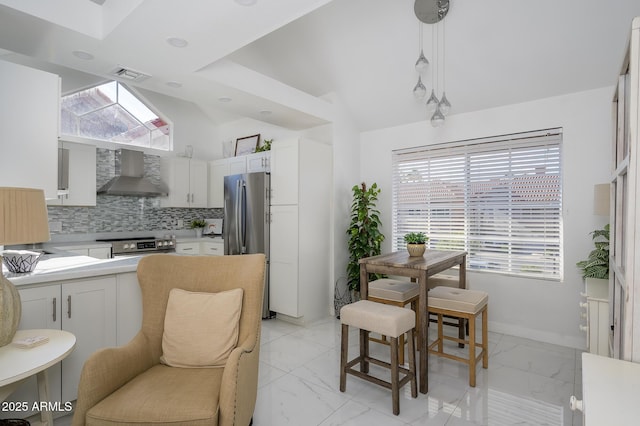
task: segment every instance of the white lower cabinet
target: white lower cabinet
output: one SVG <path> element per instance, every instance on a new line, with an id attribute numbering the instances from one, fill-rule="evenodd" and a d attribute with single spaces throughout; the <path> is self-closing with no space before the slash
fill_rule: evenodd
<path id="1" fill-rule="evenodd" d="M 205 255 L 214 255 L 219 256 L 224 255 L 224 242 L 221 240 L 217 241 L 205 241 L 201 242 L 200 250 L 200 254 Z"/>
<path id="2" fill-rule="evenodd" d="M 94 248 L 76 248 L 64 249 L 64 250 L 75 254 L 92 257 L 99 259 L 111 259 L 111 248 L 103 247 L 96 247 Z"/>
<path id="3" fill-rule="evenodd" d="M 200 255 L 200 242 L 176 242 L 176 253 L 186 255 Z"/>
<path id="4" fill-rule="evenodd" d="M 270 244 L 271 248 L 270 254 L 269 309 L 275 312 L 296 318 L 301 316 L 298 297 L 299 290 L 298 281 L 298 205 L 286 206 L 271 206 Z"/>
<path id="5" fill-rule="evenodd" d="M 222 239 L 210 240 L 210 241 L 205 238 L 203 241 L 176 241 L 176 253 L 184 255 L 224 255 L 224 243 Z"/>
<path id="6" fill-rule="evenodd" d="M 65 402 L 77 399 L 77 388 L 82 368 L 86 359 L 100 348 L 116 346 L 116 276 L 110 276 L 68 281 L 34 288 L 19 289 L 22 302 L 22 315 L 19 329 L 34 329 L 43 328 L 67 330 L 76 336 L 76 345 L 73 351 L 60 363 L 51 367 L 48 371 L 51 400 Z M 27 401 L 32 402 L 37 400 L 37 388 L 35 378 L 31 378 L 8 398 L 12 401 Z M 20 417 L 24 418 L 36 413 L 33 412 L 0 412 L 0 418 Z"/>

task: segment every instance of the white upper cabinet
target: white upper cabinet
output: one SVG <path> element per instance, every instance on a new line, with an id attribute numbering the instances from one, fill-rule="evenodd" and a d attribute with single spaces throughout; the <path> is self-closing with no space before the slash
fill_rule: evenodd
<path id="1" fill-rule="evenodd" d="M 260 152 L 251 154 L 246 156 L 246 169 L 247 173 L 262 172 L 270 172 L 270 163 L 271 155 L 270 151 Z"/>
<path id="2" fill-rule="evenodd" d="M 0 96 L 3 106 L 0 115 L 0 139 L 2 143 L 2 154 L 0 158 L 0 168 L 2 172 L 0 179 L 0 186 L 38 188 L 44 190 L 46 199 L 55 199 L 57 195 L 57 157 L 59 126 L 60 79 L 57 75 L 0 60 Z"/>
<path id="3" fill-rule="evenodd" d="M 225 158 L 209 162 L 209 185 L 208 208 L 224 208 L 224 176 L 248 173 L 261 172 L 269 172 L 271 164 L 271 151 L 265 151 L 244 156 Z"/>
<path id="4" fill-rule="evenodd" d="M 169 196 L 161 198 L 161 203 L 163 207 L 207 207 L 208 189 L 208 174 L 206 162 L 180 157 L 174 158 L 162 158 L 161 163 L 161 172 L 162 180 L 169 186 Z"/>
<path id="5" fill-rule="evenodd" d="M 52 200 L 48 200 L 48 205 L 83 206 L 96 206 L 96 147 L 92 145 L 66 142 L 60 142 L 60 149 L 66 150 L 68 154 L 68 162 L 66 166 L 68 173 L 68 188 L 64 191 L 58 193 L 58 197 Z M 62 165 L 58 164 L 58 171 L 62 172 Z"/>
<path id="6" fill-rule="evenodd" d="M 271 153 L 271 205 L 289 205 L 298 203 L 299 167 L 299 139 L 277 140 L 272 144 Z"/>

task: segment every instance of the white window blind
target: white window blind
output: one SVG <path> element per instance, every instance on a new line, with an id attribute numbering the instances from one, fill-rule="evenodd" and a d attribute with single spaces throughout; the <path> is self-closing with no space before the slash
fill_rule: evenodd
<path id="1" fill-rule="evenodd" d="M 393 250 L 405 248 L 403 237 L 408 232 L 424 232 L 429 236 L 428 247 L 434 249 L 468 251 L 468 269 L 548 279 L 562 280 L 562 228 L 561 129 L 550 129 L 539 131 L 393 151 Z"/>

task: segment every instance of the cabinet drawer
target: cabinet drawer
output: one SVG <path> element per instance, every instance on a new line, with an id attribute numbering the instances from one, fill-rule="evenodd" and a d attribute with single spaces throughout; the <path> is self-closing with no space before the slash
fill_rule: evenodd
<path id="1" fill-rule="evenodd" d="M 176 253 L 180 254 L 195 255 L 199 255 L 200 253 L 200 244 L 197 242 L 190 242 L 186 243 L 177 243 L 176 246 Z"/>
<path id="2" fill-rule="evenodd" d="M 202 247 L 201 254 L 206 255 L 217 255 L 219 256 L 224 255 L 224 244 L 222 243 L 202 243 Z"/>

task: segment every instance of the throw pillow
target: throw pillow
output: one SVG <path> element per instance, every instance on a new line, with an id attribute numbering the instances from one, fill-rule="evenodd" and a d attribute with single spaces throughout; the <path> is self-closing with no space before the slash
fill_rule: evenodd
<path id="1" fill-rule="evenodd" d="M 241 288 L 215 293 L 192 292 L 175 288 L 170 291 L 165 317 L 162 345 L 163 352 L 161 362 L 170 366 L 191 368 L 224 366 L 228 357 L 237 344 L 240 317 L 242 305 L 243 292 Z"/>

